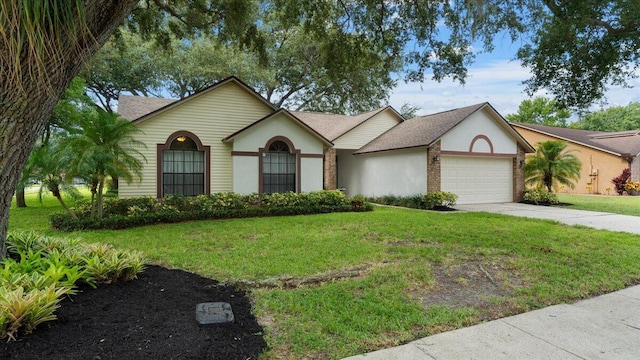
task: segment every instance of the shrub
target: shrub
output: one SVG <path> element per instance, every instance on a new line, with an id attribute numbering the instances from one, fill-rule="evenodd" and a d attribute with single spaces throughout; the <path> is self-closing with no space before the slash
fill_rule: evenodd
<path id="1" fill-rule="evenodd" d="M 629 194 L 637 192 L 640 190 L 640 182 L 638 181 L 627 181 L 624 186 L 624 188 Z"/>
<path id="2" fill-rule="evenodd" d="M 172 223 L 193 220 L 235 218 L 265 216 L 292 215 L 352 211 L 370 211 L 374 209 L 369 203 L 359 207 L 353 207 L 350 199 L 342 192 L 336 191 L 320 191 L 305 193 L 278 193 L 261 195 L 255 194 L 244 195 L 233 193 L 219 193 L 192 197 L 170 196 L 160 199 L 155 199 L 148 197 L 132 199 L 110 199 L 106 201 L 104 217 L 99 219 L 90 216 L 90 207 L 85 207 L 77 211 L 79 218 L 74 219 L 65 214 L 55 214 L 50 216 L 50 220 L 53 227 L 60 230 L 69 231 L 88 229 L 120 229 L 160 223 Z"/>
<path id="3" fill-rule="evenodd" d="M 622 195 L 625 190 L 625 186 L 629 181 L 631 178 L 631 172 L 630 168 L 625 168 L 619 176 L 613 178 L 611 181 L 614 184 L 616 192 L 620 195 Z"/>
<path id="4" fill-rule="evenodd" d="M 543 189 L 535 188 L 537 189 L 526 189 L 523 196 L 523 201 L 533 203 L 537 205 L 542 204 L 558 204 L 559 202 L 558 198 L 556 194 Z"/>
<path id="5" fill-rule="evenodd" d="M 108 245 L 100 244 L 80 244 L 76 241 L 48 237 L 32 232 L 8 233 L 7 240 L 8 257 L 0 263 L 0 339 L 6 338 L 15 339 L 19 332 L 29 333 L 40 323 L 55 319 L 54 311 L 58 308 L 60 299 L 65 294 L 74 295 L 76 285 L 84 283 L 94 287 L 99 284 L 112 282 L 120 279 L 129 280 L 135 278 L 144 268 L 144 259 L 140 253 L 120 251 Z"/>
<path id="6" fill-rule="evenodd" d="M 419 194 L 407 196 L 401 196 L 389 195 L 367 199 L 370 201 L 379 204 L 398 206 L 411 208 L 432 210 L 441 207 L 451 207 L 455 206 L 457 199 L 457 195 L 449 192 L 436 191 L 432 192 L 429 192 L 423 195 Z"/>
<path id="7" fill-rule="evenodd" d="M 457 195 L 449 192 L 436 191 L 432 192 L 429 192 L 422 197 L 422 202 L 425 209 L 433 209 L 437 207 L 451 207 L 455 206 L 457 199 Z"/>

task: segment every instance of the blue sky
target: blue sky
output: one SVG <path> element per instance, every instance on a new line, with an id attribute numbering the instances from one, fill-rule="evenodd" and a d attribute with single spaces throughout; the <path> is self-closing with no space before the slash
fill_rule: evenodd
<path id="1" fill-rule="evenodd" d="M 419 115 L 434 113 L 484 102 L 490 102 L 503 116 L 517 111 L 519 104 L 530 97 L 524 92 L 524 86 L 521 82 L 531 77 L 528 69 L 522 67 L 519 61 L 513 59 L 520 44 L 512 44 L 509 39 L 503 41 L 496 41 L 494 53 L 488 54 L 479 54 L 469 69 L 469 76 L 464 87 L 449 79 L 444 79 L 441 83 L 431 80 L 429 75 L 423 83 L 407 83 L 400 81 L 389 97 L 389 104 L 398 110 L 405 103 L 420 107 Z M 640 101 L 640 79 L 630 79 L 630 83 L 634 88 L 611 87 L 606 95 L 608 102 L 605 107 L 617 105 L 626 105 L 632 101 Z M 548 96 L 545 92 L 541 91 L 536 96 Z M 595 107 L 591 110 L 596 110 L 601 107 Z"/>

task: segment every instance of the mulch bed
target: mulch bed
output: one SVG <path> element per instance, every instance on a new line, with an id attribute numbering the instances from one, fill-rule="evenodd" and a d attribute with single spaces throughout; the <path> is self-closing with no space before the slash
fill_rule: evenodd
<path id="1" fill-rule="evenodd" d="M 542 202 L 536 203 L 532 201 L 523 200 L 519 203 L 534 205 L 543 206 L 564 207 L 562 206 L 571 206 L 574 204 L 570 203 L 566 203 L 562 202 L 556 204 L 552 204 L 548 202 Z"/>
<path id="2" fill-rule="evenodd" d="M 266 348 L 262 329 L 251 312 L 251 304 L 244 292 L 227 286 L 220 286 L 216 281 L 183 271 L 166 269 L 158 266 L 148 266 L 137 280 L 112 284 L 95 290 L 87 288 L 63 302 L 57 312 L 58 320 L 43 324 L 31 334 L 20 336 L 17 341 L 0 342 L 0 359 L 211 359 L 256 359 Z M 227 302 L 231 305 L 235 319 L 234 323 L 222 326 L 218 325 L 201 326 L 195 320 L 195 309 L 198 302 Z"/>

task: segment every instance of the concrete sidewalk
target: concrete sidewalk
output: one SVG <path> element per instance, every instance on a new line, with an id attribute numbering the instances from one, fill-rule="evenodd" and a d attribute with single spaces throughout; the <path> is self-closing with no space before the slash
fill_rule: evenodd
<path id="1" fill-rule="evenodd" d="M 627 215 L 612 214 L 612 213 L 577 210 L 560 207 L 540 206 L 517 203 L 495 203 L 492 204 L 457 205 L 456 209 L 464 211 L 485 212 L 496 213 L 514 216 L 553 220 L 570 225 L 581 225 L 598 229 L 633 233 L 640 234 L 640 217 Z"/>
<path id="2" fill-rule="evenodd" d="M 478 359 L 640 359 L 640 286 L 634 286 L 623 290 L 571 304 L 557 305 L 538 310 L 424 338 L 401 346 L 346 358 L 351 360 Z"/>

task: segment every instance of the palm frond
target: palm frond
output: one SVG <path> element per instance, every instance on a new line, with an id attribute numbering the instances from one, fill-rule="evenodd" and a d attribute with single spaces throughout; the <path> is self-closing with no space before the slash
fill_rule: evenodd
<path id="1" fill-rule="evenodd" d="M 526 184 L 540 187 L 545 187 L 550 191 L 559 185 L 564 185 L 574 189 L 574 182 L 580 178 L 581 161 L 573 154 L 574 150 L 566 150 L 567 146 L 566 142 L 562 141 L 545 141 L 537 144 L 537 149 L 535 154 L 527 159 L 525 166 L 525 180 Z"/>
<path id="2" fill-rule="evenodd" d="M 36 82 L 46 88 L 50 87 L 50 76 L 49 71 L 51 63 L 64 63 L 64 59 L 70 56 L 68 52 L 69 44 L 73 45 L 93 41 L 92 35 L 87 25 L 85 13 L 85 1 L 79 0 L 34 0 L 30 1 L 4 0 L 0 2 L 0 41 L 3 45 L 0 54 L 0 69 L 3 69 L 3 80 L 19 91 L 23 91 L 22 87 L 25 78 L 32 82 Z"/>

